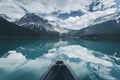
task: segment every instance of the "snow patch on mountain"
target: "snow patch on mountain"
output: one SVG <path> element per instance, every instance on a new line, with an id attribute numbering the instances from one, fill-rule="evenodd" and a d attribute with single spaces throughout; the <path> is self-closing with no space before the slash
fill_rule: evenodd
<path id="1" fill-rule="evenodd" d="M 55 32 L 62 33 L 66 33 L 69 31 L 61 27 L 55 25 L 55 26 L 49 23 L 48 20 L 46 20 L 33 13 L 29 13 L 31 14 L 27 14 L 20 19 L 21 20 L 16 21 L 16 23 L 17 25 L 25 27 L 36 31 L 39 32 L 39 31 L 44 29 L 45 30 L 48 32 Z"/>
<path id="2" fill-rule="evenodd" d="M 104 16 L 97 18 L 92 25 L 99 24 L 107 21 L 114 20 L 117 22 L 115 23 L 119 23 L 120 19 L 120 12 L 115 12 L 117 13 L 114 13 Z"/>

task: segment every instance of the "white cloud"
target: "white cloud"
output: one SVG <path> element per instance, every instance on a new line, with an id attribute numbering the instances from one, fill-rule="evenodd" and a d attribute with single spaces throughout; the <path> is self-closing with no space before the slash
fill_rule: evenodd
<path id="1" fill-rule="evenodd" d="M 94 64 L 95 63 L 91 63 L 87 64 L 89 63 L 82 61 L 80 63 L 76 63 L 68 61 L 66 62 L 70 64 L 68 65 L 70 65 L 72 69 L 75 73 L 80 79 L 83 79 L 87 77 L 88 78 L 90 78 L 90 80 L 97 80 L 98 78 L 98 76 L 103 79 L 108 80 L 117 80 L 116 77 L 115 77 L 111 75 L 112 67 L 108 67 L 100 65 Z"/>
<path id="2" fill-rule="evenodd" d="M 9 72 L 10 71 L 14 71 L 19 65 L 20 67 L 22 63 L 23 64 L 26 60 L 26 59 L 21 53 L 14 51 L 9 51 L 8 53 L 10 54 L 6 57 L 8 58 L 0 58 L 0 68 L 4 68 L 5 70 Z"/>
<path id="3" fill-rule="evenodd" d="M 1 4 L 1 9 L 0 10 L 2 10 L 1 12 L 4 10 L 4 11 L 8 11 L 9 10 L 11 13 L 11 9 L 10 11 L 9 8 L 13 5 L 17 7 L 13 10 L 19 10 L 22 9 L 18 6 L 22 6 L 28 10 L 28 11 L 36 13 L 50 13 L 56 10 L 61 10 L 63 12 L 67 12 L 80 10 L 84 11 L 86 10 L 86 6 L 87 6 L 94 0 L 75 0 L 77 1 L 73 0 L 53 0 L 55 1 L 51 0 L 1 0 L 0 6 Z M 109 7 L 115 4 L 114 0 L 109 0 L 105 1 L 107 0 L 102 0 L 103 4 L 105 4 L 105 7 Z M 7 8 L 3 9 L 2 7 L 4 6 Z"/>
<path id="4" fill-rule="evenodd" d="M 70 17 L 68 19 L 64 20 L 60 20 L 60 24 L 62 24 L 62 27 L 66 27 L 70 29 L 81 29 L 87 27 L 87 26 L 92 24 L 94 21 L 96 19 L 100 17 L 114 13 L 115 13 L 116 9 L 115 8 L 111 8 L 103 11 L 99 11 L 90 13 L 88 13 L 82 16 Z"/>
<path id="5" fill-rule="evenodd" d="M 68 56 L 70 58 L 78 58 L 86 62 L 89 62 L 102 65 L 110 67 L 114 66 L 112 64 L 112 62 L 106 60 L 101 58 L 102 57 L 98 57 L 94 56 L 93 52 L 89 50 L 86 48 L 84 48 L 78 45 L 73 45 L 71 46 L 62 47 L 61 46 L 60 51 L 63 51 L 62 55 L 63 54 L 64 54 Z M 104 56 L 104 55 L 103 54 L 103 56 Z"/>
<path id="6" fill-rule="evenodd" d="M 47 19 L 56 21 L 56 22 L 61 25 L 59 26 L 75 29 L 80 29 L 87 26 L 88 25 L 90 25 L 87 23 L 92 23 L 90 22 L 94 20 L 94 19 L 103 15 L 110 14 L 112 10 L 112 12 L 114 12 L 113 8 L 111 8 L 112 6 L 116 5 L 115 0 L 99 0 L 102 2 L 100 3 L 104 5 L 104 8 L 110 8 L 108 9 L 104 11 L 100 11 L 94 12 L 91 13 L 87 10 L 89 5 L 93 0 L 1 0 L 0 5 L 0 14 L 5 14 L 9 17 L 13 19 L 13 20 L 17 18 L 17 19 L 22 17 L 26 12 L 26 11 L 31 13 L 42 14 L 52 14 L 50 13 L 56 11 L 60 10 L 62 14 L 63 13 L 66 13 L 64 12 L 70 13 L 72 11 L 76 11 L 80 10 L 86 14 L 81 17 L 70 17 L 66 20 L 64 21 L 58 20 L 58 19 L 56 16 L 48 15 L 45 17 Z M 100 7 L 99 5 L 98 8 Z"/>
<path id="7" fill-rule="evenodd" d="M 5 70 L 5 73 L 1 73 L 2 75 L 1 74 L 0 78 L 5 80 L 4 78 L 11 75 L 15 75 L 13 76 L 11 76 L 9 80 L 13 80 L 16 77 L 18 77 L 24 74 L 25 74 L 25 77 L 29 73 L 33 75 L 32 78 L 33 80 L 35 75 L 35 79 L 40 77 L 46 70 L 49 65 L 51 64 L 51 60 L 49 59 L 53 59 L 56 58 L 57 52 L 58 54 L 60 50 L 60 54 L 66 54 L 69 58 L 77 58 L 81 59 L 79 63 L 71 62 L 71 60 L 69 59 L 68 58 L 66 62 L 70 65 L 73 70 L 77 75 L 79 77 L 82 79 L 89 77 L 91 80 L 96 79 L 97 79 L 96 75 L 100 77 L 101 78 L 108 80 L 117 80 L 116 77 L 112 76 L 112 69 L 114 73 L 114 69 L 118 70 L 119 72 L 119 65 L 117 68 L 116 63 L 114 66 L 110 60 L 103 59 L 103 57 L 107 56 L 108 59 L 109 57 L 110 56 L 103 54 L 99 55 L 101 56 L 97 56 L 93 55 L 96 53 L 97 54 L 99 54 L 94 51 L 94 54 L 93 54 L 93 51 L 89 50 L 88 49 L 78 45 L 71 45 L 67 46 L 68 43 L 66 42 L 61 41 L 54 45 L 52 45 L 56 47 L 55 48 L 51 48 L 48 52 L 47 54 L 43 54 L 43 55 L 33 60 L 28 60 L 22 53 L 14 51 L 9 51 L 8 53 L 10 54 L 6 57 L 2 58 L 0 58 L 0 69 Z M 18 71 L 20 72 L 17 72 Z"/>
<path id="8" fill-rule="evenodd" d="M 25 75 L 29 76 L 33 75 L 30 79 L 30 80 L 34 80 L 32 79 L 36 80 L 40 78 L 47 69 L 50 64 L 51 64 L 51 60 L 48 58 L 37 58 L 33 60 L 26 59 L 26 58 L 22 53 L 18 52 L 17 53 L 14 49 L 14 51 L 10 51 L 8 52 L 9 54 L 8 56 L 3 58 L 4 57 L 0 58 L 0 69 L 1 71 L 4 70 L 2 71 L 4 72 L 0 72 L 1 76 L 0 74 L 0 79 L 4 80 L 8 80 L 9 77 L 9 80 L 12 80 L 16 78 L 21 77 L 21 79 L 24 79 L 24 76 L 27 76 Z M 28 76 L 27 78 L 29 78 Z"/>

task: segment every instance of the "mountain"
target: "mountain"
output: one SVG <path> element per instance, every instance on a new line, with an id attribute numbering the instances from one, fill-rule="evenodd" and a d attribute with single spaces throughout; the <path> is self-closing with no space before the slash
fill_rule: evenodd
<path id="1" fill-rule="evenodd" d="M 2 18 L 8 20 L 8 21 L 12 19 L 10 18 L 5 14 L 0 14 L 0 18 Z"/>
<path id="2" fill-rule="evenodd" d="M 109 38 L 119 38 L 120 36 L 120 22 L 119 24 L 120 18 L 120 13 L 116 13 L 112 14 L 102 17 L 97 18 L 94 22 L 94 24 L 82 29 L 78 30 L 72 30 L 63 28 L 58 26 L 59 25 L 54 26 L 49 23 L 49 21 L 42 18 L 38 16 L 33 13 L 29 14 L 27 14 L 20 19 L 14 23 L 9 22 L 3 18 L 0 17 L 0 36 L 42 36 L 59 37 L 61 36 L 66 37 L 73 37 L 90 38 L 95 38 L 93 39 L 98 38 L 102 39 Z"/>
<path id="3" fill-rule="evenodd" d="M 46 20 L 40 17 L 33 13 L 29 13 L 29 14 L 24 15 L 22 18 L 15 22 L 17 26 L 18 25 L 33 31 L 39 34 L 41 35 L 39 36 L 60 36 L 61 34 L 66 32 L 66 29 L 63 28 L 58 26 L 54 26 L 49 23 L 48 20 Z"/>
<path id="4" fill-rule="evenodd" d="M 16 20 L 16 24 L 22 25 L 23 24 L 32 22 L 30 23 L 41 23 L 39 22 L 44 23 L 46 22 L 47 23 L 49 21 L 42 19 L 44 18 L 42 18 L 38 16 L 34 14 L 36 13 L 29 13 L 25 14 L 22 18 L 17 21 Z"/>
<path id="5" fill-rule="evenodd" d="M 0 17 L 0 37 L 10 37 L 23 36 L 38 36 L 38 34 L 32 31 L 22 27 L 16 25 L 16 24 L 9 22 L 6 20 Z"/>
<path id="6" fill-rule="evenodd" d="M 100 38 L 101 39 L 110 38 L 108 39 L 112 38 L 110 39 L 120 38 L 120 22 L 119 24 L 120 18 L 120 14 L 119 13 L 115 13 L 113 14 L 99 18 L 95 20 L 94 25 L 92 25 L 88 27 L 82 29 L 78 31 L 75 35 L 80 37 L 87 38 Z"/>
<path id="7" fill-rule="evenodd" d="M 6 14 L 0 14 L 0 17 L 5 19 L 9 19 L 8 15 L 7 17 Z"/>
<path id="8" fill-rule="evenodd" d="M 5 19 L 9 21 L 15 21 L 15 24 L 13 23 L 11 23 L 15 25 L 21 27 L 22 29 L 29 30 L 37 34 L 39 34 L 39 36 L 80 36 L 84 35 L 81 33 L 88 34 L 89 32 L 83 32 L 85 31 L 83 30 L 90 28 L 91 30 L 93 25 L 93 27 L 97 25 L 101 26 L 96 29 L 99 29 L 104 22 L 108 25 L 107 22 L 108 20 L 111 24 L 111 21 L 115 21 L 111 18 L 116 17 L 110 14 L 113 13 L 117 10 L 119 6 L 120 5 L 116 3 L 120 3 L 119 0 L 79 0 L 75 1 L 69 0 L 62 1 L 56 0 L 58 1 L 52 1 L 48 4 L 49 1 L 41 0 L 14 0 L 16 1 L 10 0 L 0 0 L 0 10 L 1 18 Z M 112 17 L 110 18 L 106 19 L 108 18 L 106 17 Z M 68 30 L 70 29 L 75 29 L 73 30 Z M 112 31 L 112 27 L 110 27 L 111 29 Z M 119 21 L 120 20 L 116 21 L 119 22 Z M 90 36 L 92 34 L 91 32 Z M 44 20 L 47 19 L 49 20 Z M 66 28 L 61 28 L 64 27 Z M 82 30 L 77 30 L 80 29 Z M 108 33 L 107 31 L 105 32 Z M 117 4 L 118 6 L 116 6 Z M 50 21 L 51 19 L 51 23 Z M 95 20 L 95 22 L 93 21 Z M 106 29 L 108 30 L 110 29 Z M 95 33 L 94 31 L 93 33 Z M 35 7 L 36 6 L 38 7 Z M 52 15 L 53 14 L 55 15 Z M 111 15 L 108 15 L 109 14 Z M 108 16 L 105 16 L 106 15 Z M 40 16 L 42 17 L 39 17 Z M 46 19 L 43 19 L 44 18 Z M 52 22 L 53 21 L 55 22 Z M 94 25 L 93 23 L 94 22 Z M 59 25 L 56 25 L 57 24 Z M 67 28 L 69 29 L 66 29 Z"/>

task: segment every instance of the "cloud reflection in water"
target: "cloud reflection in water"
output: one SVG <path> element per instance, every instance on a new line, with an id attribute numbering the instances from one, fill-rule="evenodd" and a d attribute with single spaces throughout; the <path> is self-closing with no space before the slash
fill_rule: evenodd
<path id="1" fill-rule="evenodd" d="M 54 59 L 59 55 L 63 56 L 63 57 L 68 65 L 69 64 L 80 80 L 119 80 L 120 76 L 119 72 L 120 72 L 119 57 L 119 55 L 117 54 L 119 51 L 115 54 L 106 54 L 107 51 L 104 53 L 104 49 L 101 53 L 101 46 L 98 45 L 101 45 L 105 47 L 108 52 L 113 52 L 115 48 L 111 48 L 115 46 L 111 43 L 108 43 L 110 44 L 104 42 L 104 46 L 102 43 L 96 42 L 87 41 L 81 40 L 63 40 L 59 39 L 61 40 L 34 40 L 30 41 L 29 39 L 29 42 L 31 42 L 24 45 L 21 43 L 25 43 L 28 42 L 27 40 L 23 41 L 17 46 L 12 50 L 10 50 L 0 58 L 0 79 L 3 80 L 38 80 L 42 74 L 43 74 Z M 116 61 L 112 58 L 115 57 L 116 59 Z M 14 39 L 13 42 L 14 44 Z"/>

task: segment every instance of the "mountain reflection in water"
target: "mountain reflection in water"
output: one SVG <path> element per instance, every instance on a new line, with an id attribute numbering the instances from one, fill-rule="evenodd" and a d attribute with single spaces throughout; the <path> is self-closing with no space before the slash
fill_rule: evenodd
<path id="1" fill-rule="evenodd" d="M 31 38 L 27 39 L 20 39 L 16 38 L 12 39 L 6 38 L 8 39 L 3 38 L 5 39 L 0 39 L 0 80 L 38 80 L 40 77 L 47 69 L 51 63 L 56 57 L 56 56 L 60 55 L 65 59 L 66 63 L 70 65 L 72 69 L 80 80 L 119 80 L 120 78 L 120 53 L 119 55 L 120 49 L 120 42 L 118 41 L 95 41 L 76 39 L 52 39 L 48 38 L 32 39 Z"/>

